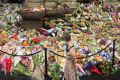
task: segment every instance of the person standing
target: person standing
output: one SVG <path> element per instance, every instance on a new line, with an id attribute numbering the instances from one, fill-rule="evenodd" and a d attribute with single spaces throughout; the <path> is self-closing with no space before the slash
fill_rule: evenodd
<path id="1" fill-rule="evenodd" d="M 66 56 L 65 67 L 64 72 L 65 80 L 76 80 L 76 62 L 75 55 L 76 49 L 75 51 L 74 46 L 71 40 L 71 37 L 69 33 L 68 32 L 64 32 L 63 35 L 64 33 L 63 38 L 65 41 L 67 45 L 66 50 Z"/>

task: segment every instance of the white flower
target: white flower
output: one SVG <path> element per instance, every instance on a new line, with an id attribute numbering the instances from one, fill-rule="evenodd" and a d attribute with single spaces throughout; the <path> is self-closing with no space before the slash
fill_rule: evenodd
<path id="1" fill-rule="evenodd" d="M 83 30 L 87 30 L 87 29 L 86 25 L 85 27 L 80 28 Z"/>

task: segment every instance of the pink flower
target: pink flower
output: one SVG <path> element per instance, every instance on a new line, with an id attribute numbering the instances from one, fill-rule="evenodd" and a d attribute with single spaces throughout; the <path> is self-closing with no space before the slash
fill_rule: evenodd
<path id="1" fill-rule="evenodd" d="M 3 66 L 4 70 L 6 73 L 10 73 L 11 72 L 12 60 L 12 59 L 5 56 L 4 56 L 1 62 Z"/>
<path id="2" fill-rule="evenodd" d="M 116 14 L 117 13 L 113 12 L 112 11 L 111 16 L 115 16 Z"/>
<path id="3" fill-rule="evenodd" d="M 118 29 L 120 29 L 120 26 L 117 26 Z"/>
<path id="4" fill-rule="evenodd" d="M 44 35 L 41 36 L 42 39 L 46 39 L 47 37 Z"/>
<path id="5" fill-rule="evenodd" d="M 0 25 L 2 25 L 4 21 L 2 20 L 0 20 Z"/>
<path id="6" fill-rule="evenodd" d="M 20 41 L 22 42 L 27 40 L 27 38 L 25 37 L 23 38 L 21 38 Z"/>
<path id="7" fill-rule="evenodd" d="M 10 73 L 12 64 L 12 59 L 10 58 L 6 58 L 6 72 L 9 73 Z"/>

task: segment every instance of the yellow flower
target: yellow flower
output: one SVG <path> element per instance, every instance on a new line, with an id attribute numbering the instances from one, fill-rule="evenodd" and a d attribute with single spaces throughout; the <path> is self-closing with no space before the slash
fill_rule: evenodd
<path id="1" fill-rule="evenodd" d="M 27 37 L 31 37 L 29 36 L 31 35 L 29 31 L 27 34 Z"/>
<path id="2" fill-rule="evenodd" d="M 96 60 L 101 62 L 102 61 L 102 57 L 99 55 L 97 55 L 93 57 L 96 59 Z"/>
<path id="3" fill-rule="evenodd" d="M 5 38 L 5 41 L 8 42 L 9 42 L 9 38 Z"/>
<path id="4" fill-rule="evenodd" d="M 0 34 L 5 35 L 8 33 L 5 31 L 4 31 Z"/>

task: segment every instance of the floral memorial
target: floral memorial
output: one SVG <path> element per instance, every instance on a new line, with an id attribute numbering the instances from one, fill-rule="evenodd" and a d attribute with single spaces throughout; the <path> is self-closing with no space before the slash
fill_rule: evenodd
<path id="1" fill-rule="evenodd" d="M 75 50 L 75 55 L 76 61 L 75 59 L 77 69 L 76 72 L 77 80 L 78 80 L 82 77 L 87 75 L 89 76 L 93 74 L 96 74 L 100 76 L 105 76 L 111 74 L 112 74 L 120 69 L 120 41 L 119 43 L 120 37 L 120 14 L 119 10 L 120 6 L 118 5 L 111 7 L 112 6 L 107 7 L 107 6 L 103 7 L 102 5 L 89 4 L 87 5 L 83 4 L 79 4 L 78 6 L 72 14 L 66 14 L 64 18 L 50 19 L 46 17 L 44 18 L 44 22 L 42 28 L 32 29 L 25 29 L 21 27 L 20 28 L 21 24 L 22 18 L 20 14 L 18 14 L 18 11 L 22 9 L 23 5 L 9 4 L 5 4 L 0 7 L 0 70 L 4 72 L 4 74 L 8 74 L 13 75 L 13 73 L 18 72 L 28 76 L 33 76 L 33 73 L 39 66 L 41 71 L 40 77 L 41 75 L 41 80 L 44 80 L 44 76 L 45 72 L 44 70 L 45 64 L 44 66 L 45 60 L 45 54 L 44 49 L 47 49 L 48 61 L 47 68 L 48 66 L 48 75 L 54 80 L 63 80 L 65 75 L 64 73 L 66 57 L 66 49 L 67 45 L 63 38 L 64 32 L 66 32 L 70 34 L 72 43 L 73 43 Z M 113 58 L 113 53 L 115 53 L 114 60 L 114 65 L 112 64 Z M 115 43 L 115 52 L 114 49 L 114 41 Z"/>

